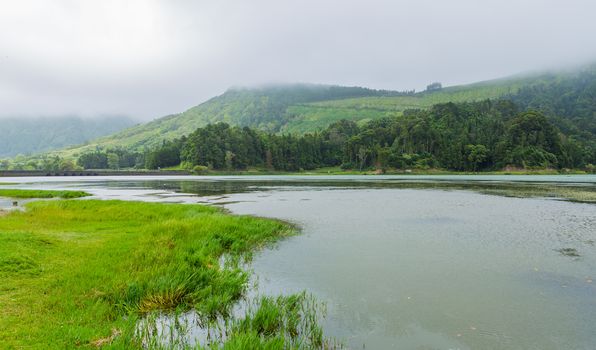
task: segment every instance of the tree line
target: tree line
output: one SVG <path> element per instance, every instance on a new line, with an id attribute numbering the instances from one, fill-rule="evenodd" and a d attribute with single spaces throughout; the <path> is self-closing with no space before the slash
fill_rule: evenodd
<path id="1" fill-rule="evenodd" d="M 581 137 L 562 133 L 557 126 L 542 113 L 535 111 L 522 111 L 512 102 L 506 100 L 486 101 L 471 103 L 448 103 L 436 105 L 428 110 L 406 110 L 403 116 L 374 120 L 362 125 L 346 120 L 338 121 L 322 131 L 298 136 L 268 133 L 245 127 L 231 126 L 225 123 L 212 124 L 196 130 L 189 135 L 173 141 L 164 141 L 161 146 L 133 157 L 135 165 L 142 161 L 145 168 L 154 169 L 180 165 L 186 168 L 198 167 L 219 170 L 241 170 L 251 166 L 284 171 L 308 170 L 322 167 L 339 166 L 345 169 L 377 169 L 440 168 L 459 171 L 478 171 L 502 169 L 509 166 L 520 168 L 592 168 L 596 161 L 595 149 L 592 145 L 583 141 Z M 108 156 L 98 153 L 82 155 L 77 163 L 87 168 L 90 159 L 101 159 L 93 165 L 106 165 Z"/>

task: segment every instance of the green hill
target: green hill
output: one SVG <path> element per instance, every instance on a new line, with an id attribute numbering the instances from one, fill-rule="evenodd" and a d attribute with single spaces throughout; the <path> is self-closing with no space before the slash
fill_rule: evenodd
<path id="1" fill-rule="evenodd" d="M 239 126 L 247 126 L 265 131 L 300 134 L 324 129 L 333 122 L 343 119 L 356 121 L 361 125 L 368 121 L 390 116 L 399 116 L 407 109 L 427 109 L 436 103 L 455 102 L 470 102 L 488 99 L 508 98 L 525 108 L 543 109 L 547 115 L 563 119 L 560 123 L 569 129 L 593 131 L 596 89 L 595 65 L 581 70 L 565 72 L 525 75 L 416 93 L 376 90 L 357 87 L 299 84 L 279 85 L 256 88 L 234 88 L 182 113 L 164 117 L 145 124 L 134 126 L 81 147 L 74 147 L 59 153 L 70 157 L 97 148 L 123 148 L 138 151 L 161 144 L 165 140 L 170 140 L 189 134 L 197 128 L 212 123 L 223 122 Z"/>
<path id="2" fill-rule="evenodd" d="M 93 144 L 72 148 L 61 153 L 71 154 L 100 147 L 105 148 L 116 148 L 120 147 L 137 150 L 158 145 L 164 140 L 169 140 L 189 134 L 197 128 L 214 122 L 226 122 L 234 125 L 254 127 L 265 131 L 281 131 L 294 116 L 288 115 L 288 107 L 302 104 L 320 101 L 360 97 L 383 96 L 393 96 L 401 93 L 391 91 L 375 90 L 358 87 L 347 87 L 309 84 L 289 84 L 287 85 L 275 85 L 257 88 L 232 88 L 221 95 L 213 98 L 182 113 L 166 116 L 144 124 L 135 126 L 113 135 L 96 140 Z"/>

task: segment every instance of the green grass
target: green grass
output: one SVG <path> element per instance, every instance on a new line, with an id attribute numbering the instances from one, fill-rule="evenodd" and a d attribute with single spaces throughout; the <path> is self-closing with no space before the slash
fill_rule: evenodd
<path id="1" fill-rule="evenodd" d="M 0 186 L 13 185 L 15 185 L 15 183 L 5 182 L 0 182 Z"/>
<path id="2" fill-rule="evenodd" d="M 281 132 L 295 134 L 303 134 L 309 132 L 324 130 L 326 127 L 335 122 L 343 119 L 352 120 L 360 123 L 385 117 L 392 117 L 401 115 L 401 111 L 386 110 L 375 108 L 355 108 L 350 106 L 346 107 L 338 107 L 315 104 L 306 104 L 302 105 L 290 106 L 287 110 L 286 114 L 294 116 L 282 127 Z"/>
<path id="3" fill-rule="evenodd" d="M 256 249 L 294 232 L 291 226 L 278 221 L 244 216 L 232 216 L 210 206 L 89 200 L 59 200 L 27 203 L 25 212 L 12 212 L 0 218 L 0 341 L 4 348 L 61 349 L 88 348 L 101 343 L 108 348 L 124 349 L 141 347 L 140 339 L 134 330 L 140 319 L 161 311 L 180 312 L 194 308 L 205 321 L 230 317 L 230 308 L 245 294 L 249 274 L 239 264 Z M 295 341 L 285 332 L 262 333 L 256 330 L 260 340 L 289 344 Z M 238 341 L 256 334 L 251 330 L 235 332 Z M 225 266 L 220 266 L 219 260 L 222 255 L 229 257 Z M 301 322 L 310 322 L 313 318 L 304 318 Z"/>
<path id="4" fill-rule="evenodd" d="M 69 199 L 90 196 L 90 194 L 82 191 L 64 191 L 42 190 L 34 190 L 12 189 L 0 189 L 0 197 L 19 198 L 25 199 L 34 198 L 60 198 Z"/>
<path id="5" fill-rule="evenodd" d="M 221 348 L 226 349 L 296 349 L 301 348 L 324 349 L 332 349 L 340 346 L 324 338 L 322 329 L 318 323 L 319 315 L 323 312 L 313 297 L 303 293 L 293 295 L 276 297 L 261 297 L 251 305 L 244 318 L 233 323 L 229 328 L 230 340 Z M 262 337 L 263 333 L 270 336 Z M 305 318 L 309 322 L 302 322 Z"/>

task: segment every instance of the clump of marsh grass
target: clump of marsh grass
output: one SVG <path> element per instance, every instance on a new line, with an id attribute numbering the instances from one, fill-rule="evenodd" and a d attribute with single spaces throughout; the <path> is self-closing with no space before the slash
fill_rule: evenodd
<path id="1" fill-rule="evenodd" d="M 27 199 L 32 198 L 57 198 L 70 199 L 79 198 L 83 197 L 90 196 L 90 194 L 82 191 L 65 191 L 43 190 L 14 189 L 0 189 L 0 197 L 17 198 Z"/>
<path id="2" fill-rule="evenodd" d="M 311 295 L 304 292 L 286 296 L 259 296 L 241 303 L 239 312 L 231 316 L 205 321 L 196 311 L 182 314 L 178 312 L 168 314 L 152 313 L 139 322 L 136 335 L 145 348 L 158 349 L 209 349 L 213 350 L 256 349 L 341 349 L 342 345 L 335 340 L 326 338 L 320 324 L 325 315 L 325 308 Z"/>
<path id="3" fill-rule="evenodd" d="M 324 338 L 320 321 L 325 313 L 324 305 L 318 304 L 314 296 L 304 293 L 276 297 L 264 296 L 256 299 L 248 309 L 244 318 L 232 323 L 228 336 L 223 348 L 228 349 L 239 349 L 252 342 L 256 344 L 275 344 L 282 345 L 281 348 L 296 349 L 327 349 L 340 346 Z"/>
<path id="4" fill-rule="evenodd" d="M 581 256 L 578 251 L 574 248 L 562 248 L 555 251 L 559 252 L 562 255 L 570 257 L 575 257 L 577 258 Z"/>

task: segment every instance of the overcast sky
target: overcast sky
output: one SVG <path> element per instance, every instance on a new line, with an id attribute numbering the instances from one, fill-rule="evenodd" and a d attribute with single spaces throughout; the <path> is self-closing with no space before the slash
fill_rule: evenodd
<path id="1" fill-rule="evenodd" d="M 247 86 L 272 82 L 306 82 L 362 86 L 386 89 L 421 89 L 433 80 L 452 85 L 490 79 L 522 72 L 596 61 L 596 0 L 372 0 L 360 1 L 338 0 L 215 0 L 211 1 L 135 0 L 7 0 L 0 3 L 0 116 L 46 116 L 72 114 L 87 116 L 122 114 L 145 120 L 182 111 L 226 90 L 230 86 Z"/>

